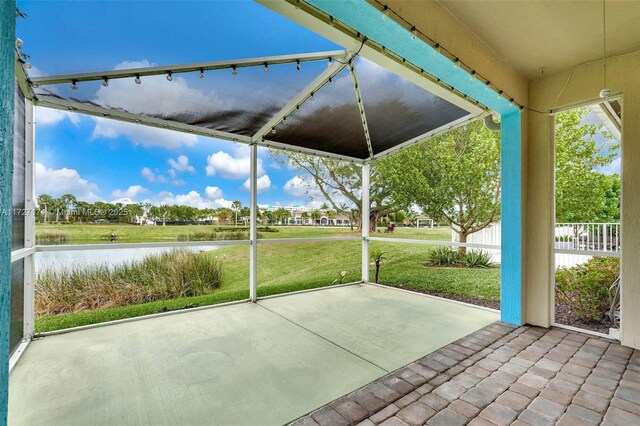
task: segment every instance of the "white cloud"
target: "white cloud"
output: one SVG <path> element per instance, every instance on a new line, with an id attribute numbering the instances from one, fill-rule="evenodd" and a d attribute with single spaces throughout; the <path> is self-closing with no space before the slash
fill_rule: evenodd
<path id="1" fill-rule="evenodd" d="M 118 199 L 129 199 L 133 200 L 139 195 L 148 193 L 148 189 L 143 187 L 140 185 L 131 185 L 128 189 L 124 190 L 117 189 L 112 192 L 112 195 Z"/>
<path id="2" fill-rule="evenodd" d="M 162 183 L 166 183 L 167 181 L 166 177 L 161 174 L 157 174 L 157 169 L 156 172 L 155 172 L 148 167 L 144 167 L 141 171 L 141 176 L 142 176 L 150 183 L 155 183 L 153 182 Z"/>
<path id="3" fill-rule="evenodd" d="M 207 186 L 205 189 L 205 193 L 207 198 L 211 200 L 217 199 L 218 198 L 222 198 L 223 194 L 223 192 L 219 187 L 211 186 Z"/>
<path id="4" fill-rule="evenodd" d="M 284 192 L 297 197 L 306 197 L 308 200 L 307 207 L 317 208 L 324 203 L 329 202 L 316 184 L 313 178 L 309 175 L 296 175 L 287 181 L 283 187 Z M 326 189 L 332 198 L 338 205 L 346 204 L 351 205 L 353 203 L 337 190 L 327 187 Z"/>
<path id="5" fill-rule="evenodd" d="M 249 177 L 250 171 L 250 152 L 247 146 L 236 149 L 235 156 L 223 151 L 219 151 L 207 157 L 206 175 L 210 176 L 219 175 L 225 178 L 234 179 L 241 179 Z M 258 171 L 258 175 L 264 175 L 263 160 L 259 157 L 257 167 Z"/>
<path id="6" fill-rule="evenodd" d="M 184 186 L 188 183 L 186 181 L 179 179 L 175 179 L 171 181 L 171 184 L 175 186 Z"/>
<path id="7" fill-rule="evenodd" d="M 194 167 L 189 164 L 189 158 L 185 155 L 179 155 L 176 160 L 170 158 L 167 163 L 171 166 L 172 170 L 183 172 L 186 171 L 193 173 L 195 173 Z"/>
<path id="8" fill-rule="evenodd" d="M 257 188 L 258 192 L 262 192 L 271 188 L 271 183 L 272 183 L 268 175 L 264 175 L 257 178 Z M 244 182 L 243 186 L 246 190 L 250 190 L 250 179 L 248 179 Z"/>
<path id="9" fill-rule="evenodd" d="M 194 134 L 189 134 L 137 124 L 107 119 L 99 117 L 94 117 L 96 124 L 91 137 L 93 139 L 103 138 L 110 139 L 115 139 L 122 136 L 130 139 L 132 143 L 141 145 L 145 147 L 163 147 L 167 149 L 176 149 L 182 146 L 192 146 L 197 142 L 197 138 Z"/>
<path id="10" fill-rule="evenodd" d="M 99 191 L 98 185 L 82 178 L 77 170 L 65 168 L 57 169 L 47 168 L 43 163 L 36 163 L 35 171 L 36 177 L 36 195 L 47 194 L 56 197 L 69 193 L 84 201 L 93 202 L 100 200 L 100 197 L 95 193 Z"/>
<path id="11" fill-rule="evenodd" d="M 230 207 L 232 202 L 224 199 L 222 197 L 211 200 L 203 199 L 201 195 L 196 191 L 193 190 L 186 194 L 180 194 L 174 195 L 173 193 L 165 191 L 158 194 L 157 195 L 154 200 L 148 200 L 153 203 L 160 205 L 186 205 L 202 209 L 203 208 L 209 208 Z M 207 187 L 211 189 L 215 187 Z"/>
<path id="12" fill-rule="evenodd" d="M 154 182 L 156 178 L 155 174 L 150 168 L 146 167 L 144 167 L 141 171 L 141 175 L 150 183 Z"/>
<path id="13" fill-rule="evenodd" d="M 218 199 L 214 200 L 215 205 L 219 208 L 231 208 L 233 201 L 227 200 L 223 198 Z"/>
<path id="14" fill-rule="evenodd" d="M 283 188 L 285 192 L 291 195 L 296 196 L 304 196 L 308 194 L 311 188 L 310 183 L 310 179 L 303 179 L 301 176 L 297 175 L 288 180 L 285 184 Z"/>
<path id="15" fill-rule="evenodd" d="M 40 107 L 36 107 L 35 112 L 35 120 L 36 124 L 41 125 L 52 125 L 56 124 L 68 118 L 70 122 L 76 126 L 80 123 L 81 117 L 79 114 L 50 108 Z"/>

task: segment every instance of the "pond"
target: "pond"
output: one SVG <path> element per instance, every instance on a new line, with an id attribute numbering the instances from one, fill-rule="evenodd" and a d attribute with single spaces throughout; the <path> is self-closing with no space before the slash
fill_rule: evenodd
<path id="1" fill-rule="evenodd" d="M 99 265 L 105 264 L 111 266 L 115 266 L 128 262 L 141 260 L 147 256 L 173 250 L 173 247 L 157 247 L 153 248 L 131 248 L 109 249 L 74 250 L 50 252 L 38 252 L 35 258 L 37 272 L 46 269 L 60 270 L 72 267 Z M 181 248 L 196 253 L 217 250 L 226 246 L 220 245 L 195 245 Z"/>

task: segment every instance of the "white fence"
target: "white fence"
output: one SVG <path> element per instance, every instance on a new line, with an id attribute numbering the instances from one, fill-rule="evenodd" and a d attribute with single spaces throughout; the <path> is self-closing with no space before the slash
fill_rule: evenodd
<path id="1" fill-rule="evenodd" d="M 620 223 L 557 223 L 554 231 L 555 239 L 554 246 L 556 267 L 569 267 L 584 263 L 594 255 L 611 256 L 619 256 L 620 250 Z M 495 223 L 484 229 L 468 236 L 466 242 L 475 244 L 500 245 L 501 241 L 501 223 Z M 500 263 L 500 250 L 485 250 L 491 253 L 493 262 Z M 452 230 L 452 241 L 457 241 L 459 236 Z"/>

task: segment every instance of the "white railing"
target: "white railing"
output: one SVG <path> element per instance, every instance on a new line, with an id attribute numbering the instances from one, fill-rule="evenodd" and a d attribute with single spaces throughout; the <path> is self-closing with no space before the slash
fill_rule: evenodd
<path id="1" fill-rule="evenodd" d="M 584 263 L 594 256 L 603 256 L 620 257 L 621 244 L 620 223 L 556 223 L 554 231 L 554 248 L 556 267 L 569 267 Z M 495 223 L 486 228 L 468 236 L 467 243 L 475 245 L 499 246 L 501 242 L 501 223 Z M 492 256 L 492 261 L 500 264 L 500 249 L 488 249 Z M 452 230 L 452 241 L 458 241 L 458 234 Z"/>
<path id="2" fill-rule="evenodd" d="M 556 223 L 554 231 L 555 242 L 554 240 L 555 264 L 556 268 L 563 267 L 570 267 L 582 264 L 586 262 L 594 256 L 608 256 L 619 257 L 620 253 L 620 223 Z"/>
<path id="3" fill-rule="evenodd" d="M 582 250 L 580 251 L 616 252 L 620 251 L 620 223 L 557 223 L 555 226 L 555 247 L 561 249 Z"/>

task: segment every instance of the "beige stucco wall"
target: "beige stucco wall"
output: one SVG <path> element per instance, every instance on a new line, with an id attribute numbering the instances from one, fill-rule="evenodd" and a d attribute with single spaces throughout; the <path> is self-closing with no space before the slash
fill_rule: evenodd
<path id="1" fill-rule="evenodd" d="M 428 1 L 386 0 L 384 3 L 401 16 L 408 20 L 422 32 L 461 59 L 466 64 L 483 76 L 489 79 L 498 87 L 521 104 L 528 104 L 528 81 L 497 56 L 495 52 L 447 9 L 438 2 Z M 368 0 L 372 5 L 380 7 L 377 3 L 372 0 Z"/>
<path id="2" fill-rule="evenodd" d="M 622 163 L 622 249 L 623 257 L 621 270 L 622 278 L 622 344 L 640 349 L 640 262 L 636 259 L 640 249 L 640 155 L 640 52 L 610 58 L 607 63 L 608 86 L 614 94 L 623 94 Z M 527 215 L 527 282 L 527 322 L 547 327 L 551 323 L 552 283 L 552 235 L 550 230 L 553 224 L 553 121 L 552 116 L 530 112 L 529 117 L 528 175 L 527 196 L 530 208 Z M 582 66 L 537 80 L 530 84 L 529 97 L 531 107 L 543 111 L 579 104 L 598 99 L 599 92 L 603 87 L 603 64 L 601 62 Z"/>

